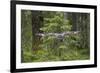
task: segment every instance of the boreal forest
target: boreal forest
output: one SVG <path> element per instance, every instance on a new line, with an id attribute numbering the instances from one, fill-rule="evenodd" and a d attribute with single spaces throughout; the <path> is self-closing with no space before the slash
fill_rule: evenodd
<path id="1" fill-rule="evenodd" d="M 65 61 L 82 60 L 86 60 L 90 59 L 90 14 L 88 13 L 71 12 L 55 11 L 44 11 L 26 10 L 21 10 L 21 62 L 26 62 L 24 63 L 31 62 L 43 62 L 60 61 Z"/>

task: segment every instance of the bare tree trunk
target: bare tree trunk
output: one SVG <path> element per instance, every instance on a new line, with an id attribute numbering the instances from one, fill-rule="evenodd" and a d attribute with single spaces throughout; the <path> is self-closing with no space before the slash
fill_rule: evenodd
<path id="1" fill-rule="evenodd" d="M 78 13 L 72 13 L 72 31 L 77 31 L 78 29 Z"/>
<path id="2" fill-rule="evenodd" d="M 81 44 L 83 47 L 84 48 L 91 48 L 89 47 L 90 43 L 90 15 L 85 13 L 81 13 L 81 22 L 80 26 L 81 30 L 80 29 L 81 33 Z"/>
<path id="3" fill-rule="evenodd" d="M 40 29 L 41 25 L 42 27 L 43 19 L 41 15 L 41 12 L 39 11 L 32 11 L 32 31 L 33 35 L 32 42 L 32 49 L 34 50 L 39 49 L 40 37 L 35 34 L 41 32 Z"/>

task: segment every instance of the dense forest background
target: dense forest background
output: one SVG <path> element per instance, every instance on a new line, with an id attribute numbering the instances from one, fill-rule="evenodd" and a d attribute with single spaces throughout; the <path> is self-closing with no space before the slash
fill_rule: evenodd
<path id="1" fill-rule="evenodd" d="M 25 10 L 21 10 L 21 62 L 35 62 L 58 61 L 63 61 L 80 60 L 85 60 L 90 58 L 90 14 L 88 13 L 84 13 L 66 12 L 48 11 L 39 11 Z"/>

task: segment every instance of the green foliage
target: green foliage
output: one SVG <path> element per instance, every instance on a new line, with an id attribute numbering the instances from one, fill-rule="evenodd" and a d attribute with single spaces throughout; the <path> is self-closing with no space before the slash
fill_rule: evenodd
<path id="1" fill-rule="evenodd" d="M 89 59 L 90 55 L 89 48 L 86 44 L 82 44 L 86 42 L 86 40 L 83 40 L 90 36 L 88 34 L 85 30 L 86 25 L 82 26 L 84 26 L 80 28 L 82 33 L 76 35 L 72 34 L 72 35 L 65 36 L 61 39 L 59 39 L 55 36 L 51 35 L 53 36 L 50 35 L 38 38 L 38 40 L 36 39 L 37 42 L 40 42 L 38 43 L 35 43 L 35 41 L 33 46 L 32 43 L 33 45 L 32 41 L 32 37 L 36 38 L 35 37 L 36 36 L 32 35 L 32 13 L 31 11 L 27 11 L 23 10 L 22 13 L 22 21 L 21 34 L 22 38 L 21 43 L 22 46 L 21 46 L 23 54 L 22 52 L 22 62 L 37 62 L 54 61 L 60 61 L 77 60 L 82 60 Z M 73 30 L 72 29 L 72 25 L 73 27 L 71 20 L 67 19 L 66 20 L 63 12 L 56 12 L 44 11 L 42 12 L 41 12 L 43 19 L 43 24 L 39 30 L 40 32 L 45 33 L 61 33 L 69 31 Z M 32 46 L 37 47 L 38 47 L 40 48 L 36 50 L 32 50 Z M 86 35 L 85 33 L 87 33 L 87 37 Z M 84 29 L 84 31 L 81 30 Z"/>
<path id="2" fill-rule="evenodd" d="M 32 43 L 32 33 L 31 29 L 32 31 L 31 26 L 32 22 L 31 21 L 31 11 L 23 10 L 21 12 L 21 45 L 22 55 L 21 53 L 22 57 L 21 55 L 22 61 L 22 62 L 29 61 L 30 60 L 31 62 L 30 58 L 31 54 L 29 53 L 31 53 Z"/>
<path id="3" fill-rule="evenodd" d="M 71 30 L 71 24 L 70 26 L 69 21 L 64 19 L 64 16 L 62 12 L 58 12 L 54 14 L 53 17 L 47 17 L 49 18 L 45 17 L 47 18 L 44 17 L 44 25 L 41 29 L 40 27 L 40 30 L 46 33 L 49 32 L 55 32 L 59 33 L 64 31 L 68 31 Z"/>

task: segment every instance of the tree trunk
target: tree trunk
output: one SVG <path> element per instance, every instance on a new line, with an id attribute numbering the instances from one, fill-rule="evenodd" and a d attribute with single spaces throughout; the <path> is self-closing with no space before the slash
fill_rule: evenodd
<path id="1" fill-rule="evenodd" d="M 90 16 L 90 15 L 85 13 L 81 13 L 81 25 L 80 23 L 81 28 L 80 26 L 81 30 L 80 29 L 81 33 L 81 44 L 83 48 L 91 48 L 89 47 L 90 43 L 90 18 L 89 20 Z"/>
<path id="2" fill-rule="evenodd" d="M 40 11 L 32 11 L 32 31 L 33 35 L 32 42 L 32 49 L 35 50 L 39 49 L 40 39 L 40 37 L 35 34 L 41 32 L 40 29 L 41 25 L 42 27 L 43 20 L 42 15 Z"/>

